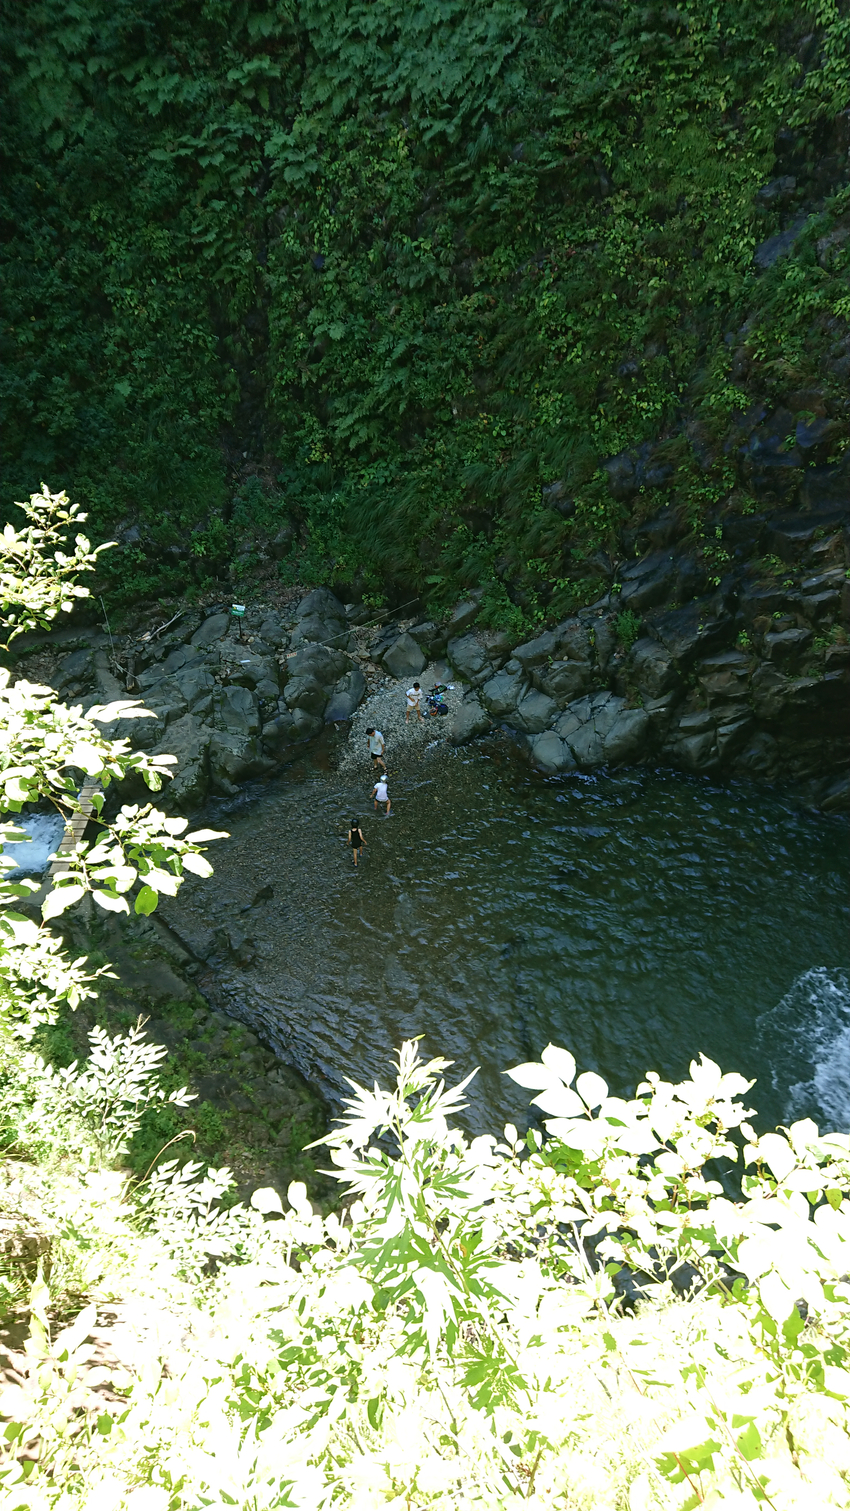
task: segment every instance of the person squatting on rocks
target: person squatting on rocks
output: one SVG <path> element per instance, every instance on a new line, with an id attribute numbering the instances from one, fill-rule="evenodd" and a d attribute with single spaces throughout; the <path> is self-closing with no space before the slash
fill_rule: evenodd
<path id="1" fill-rule="evenodd" d="M 407 690 L 406 697 L 407 702 L 406 707 L 405 721 L 407 724 L 411 712 L 415 709 L 418 719 L 422 719 L 421 704 L 421 695 L 420 684 L 416 681 L 412 687 Z"/>
<path id="2" fill-rule="evenodd" d="M 380 803 L 386 803 L 386 815 L 389 816 L 391 809 L 391 801 L 389 797 L 386 774 L 382 773 L 379 777 L 372 791 L 372 795 L 375 801 L 374 805 L 376 812 Z"/>
<path id="3" fill-rule="evenodd" d="M 362 848 L 367 843 L 361 829 L 353 817 L 350 822 L 350 827 L 348 833 L 348 842 L 352 850 L 354 867 L 357 867 Z"/>
<path id="4" fill-rule="evenodd" d="M 383 733 L 371 727 L 366 730 L 368 739 L 370 755 L 375 768 L 381 767 L 385 773 L 387 769 L 384 757 L 385 743 Z"/>

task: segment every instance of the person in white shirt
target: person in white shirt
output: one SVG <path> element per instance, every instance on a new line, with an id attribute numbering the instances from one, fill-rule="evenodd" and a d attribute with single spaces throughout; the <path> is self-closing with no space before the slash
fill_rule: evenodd
<path id="1" fill-rule="evenodd" d="M 375 801 L 375 810 L 377 810 L 380 803 L 386 803 L 386 815 L 389 816 L 391 809 L 391 801 L 388 794 L 387 777 L 385 773 L 381 773 L 372 791 L 372 795 Z"/>
<path id="2" fill-rule="evenodd" d="M 422 719 L 421 706 L 421 692 L 419 683 L 415 682 L 412 687 L 407 690 L 406 697 L 406 711 L 405 722 L 408 721 L 411 711 L 415 710 L 418 718 Z"/>
<path id="3" fill-rule="evenodd" d="M 368 738 L 370 755 L 375 768 L 381 767 L 385 773 L 387 769 L 384 757 L 385 743 L 383 733 L 374 728 L 369 728 L 366 732 Z"/>

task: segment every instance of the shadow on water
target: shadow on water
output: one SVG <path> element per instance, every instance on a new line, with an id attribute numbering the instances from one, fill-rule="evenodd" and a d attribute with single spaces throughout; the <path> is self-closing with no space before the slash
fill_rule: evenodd
<path id="1" fill-rule="evenodd" d="M 850 1082 L 850 997 L 846 965 L 846 822 L 807 813 L 781 794 L 742 782 L 718 787 L 707 780 L 643 768 L 593 776 L 546 780 L 532 774 L 505 742 L 454 751 L 437 745 L 391 776 L 392 818 L 376 814 L 368 801 L 371 779 L 335 772 L 332 742 L 276 779 L 206 813 L 233 837 L 215 848 L 215 877 L 201 885 L 189 879 L 166 917 L 201 957 L 215 961 L 220 1001 L 263 1029 L 273 1046 L 338 1103 L 346 1078 L 388 1080 L 387 1060 L 402 1038 L 422 1034 L 425 1050 L 455 1059 L 458 1075 L 482 1067 L 470 1090 L 469 1127 L 496 1129 L 506 1117 L 527 1123 L 527 1097 L 500 1073 L 509 1065 L 537 1056 L 550 1039 L 571 1049 L 581 1067 L 602 1073 L 616 1092 L 629 1095 L 648 1068 L 679 1079 L 698 1050 L 760 1082 L 752 1095 L 766 1121 L 808 1114 L 835 1125 L 850 1124 L 850 1096 L 842 1102 L 820 1062 L 839 1059 Z M 351 817 L 362 821 L 368 846 L 356 873 L 343 839 Z M 804 985 L 814 972 L 829 983 L 828 1012 Z M 236 932 L 239 958 L 222 946 L 222 929 Z"/>

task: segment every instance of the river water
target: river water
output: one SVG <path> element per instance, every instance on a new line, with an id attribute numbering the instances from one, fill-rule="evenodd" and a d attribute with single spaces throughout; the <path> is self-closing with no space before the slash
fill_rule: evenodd
<path id="1" fill-rule="evenodd" d="M 740 782 L 722 786 L 667 770 L 631 769 L 605 775 L 547 779 L 532 774 L 506 740 L 453 750 L 441 744 L 421 748 L 392 779 L 393 816 L 375 816 L 368 801 L 371 774 L 335 772 L 331 737 L 325 749 L 230 803 L 214 804 L 204 818 L 232 835 L 210 850 L 216 873 L 208 882 L 190 878 L 165 916 L 203 959 L 212 958 L 219 1002 L 260 1029 L 275 1049 L 325 1090 L 333 1106 L 345 1092 L 345 1078 L 388 1083 L 392 1049 L 404 1038 L 422 1034 L 424 1050 L 454 1059 L 456 1076 L 478 1067 L 465 1124 L 473 1131 L 498 1131 L 507 1117 L 525 1126 L 528 1096 L 501 1073 L 512 1064 L 537 1057 L 550 1040 L 571 1050 L 580 1068 L 599 1071 L 618 1094 L 630 1094 L 648 1068 L 679 1079 L 698 1052 L 758 1080 L 750 1098 L 764 1122 L 809 1114 L 828 1127 L 850 1127 L 850 979 L 847 968 L 847 824 L 842 818 L 813 815 L 773 790 Z M 368 845 L 357 873 L 343 839 L 350 817 L 362 818 Z"/>

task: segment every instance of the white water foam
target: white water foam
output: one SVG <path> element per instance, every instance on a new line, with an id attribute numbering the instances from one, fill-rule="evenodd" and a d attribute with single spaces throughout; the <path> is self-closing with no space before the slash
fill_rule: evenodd
<path id="1" fill-rule="evenodd" d="M 10 815 L 8 820 L 31 835 L 29 840 L 6 844 L 2 847 L 3 853 L 16 861 L 15 870 L 6 874 L 13 878 L 17 875 L 39 875 L 45 871 L 51 859 L 56 852 L 61 841 L 65 826 L 63 818 L 57 814 L 29 813 L 20 815 Z"/>
<path id="2" fill-rule="evenodd" d="M 759 1020 L 759 1036 L 765 1058 L 770 1065 L 774 1087 L 784 1097 L 786 1122 L 810 1115 L 823 1131 L 850 1131 L 850 976 L 845 970 L 814 967 L 800 976 L 780 1003 Z"/>

